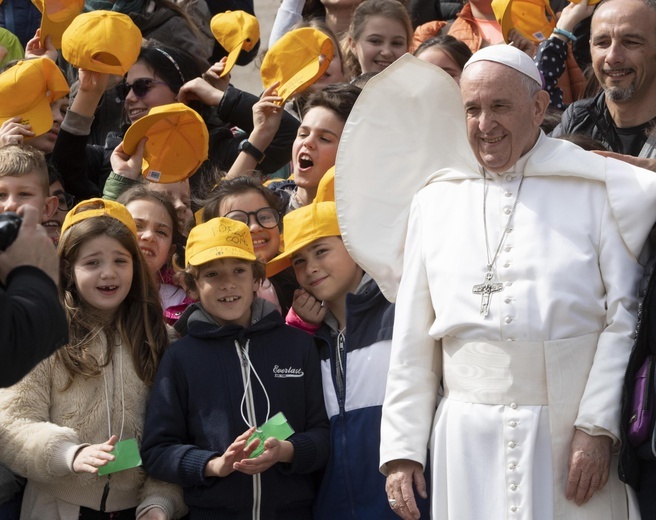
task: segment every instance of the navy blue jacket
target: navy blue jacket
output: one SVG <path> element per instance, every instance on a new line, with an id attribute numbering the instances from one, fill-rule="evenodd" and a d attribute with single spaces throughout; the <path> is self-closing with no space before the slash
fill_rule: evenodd
<path id="1" fill-rule="evenodd" d="M 350 519 L 368 520 L 399 519 L 389 506 L 385 489 L 385 478 L 379 470 L 380 422 L 388 370 L 394 317 L 394 305 L 387 301 L 374 281 L 367 276 L 360 285 L 356 294 L 348 294 L 346 298 L 346 334 L 342 336 L 325 322 L 315 336 L 320 352 L 325 401 L 330 421 L 331 454 L 317 499 L 314 518 L 319 520 Z M 417 497 L 422 518 L 429 518 L 429 501 Z"/>
<path id="2" fill-rule="evenodd" d="M 187 335 L 169 348 L 161 361 L 148 405 L 142 445 L 142 458 L 146 472 L 158 479 L 182 486 L 191 519 L 252 519 L 254 506 L 259 506 L 261 519 L 309 519 L 319 480 L 318 471 L 325 467 L 329 451 L 329 427 L 322 397 L 320 367 L 315 345 L 306 333 L 285 325 L 277 311 L 265 313 L 246 329 L 238 326 L 222 326 L 203 318 L 204 313 L 198 310 L 190 314 Z M 267 418 L 267 402 L 263 387 L 270 398 L 270 418 L 281 410 L 296 433 L 288 439 L 294 446 L 295 456 L 292 464 L 278 463 L 259 475 L 251 476 L 236 471 L 225 477 L 204 477 L 204 470 L 209 460 L 224 453 L 234 439 L 248 429 L 241 412 L 260 426 Z M 254 407 L 242 402 L 245 391 L 244 376 L 249 370 L 248 357 L 252 365 L 250 386 L 247 395 Z"/>

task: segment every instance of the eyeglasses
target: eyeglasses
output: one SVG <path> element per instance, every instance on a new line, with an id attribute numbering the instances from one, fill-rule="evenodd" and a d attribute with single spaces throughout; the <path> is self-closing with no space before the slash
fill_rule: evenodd
<path id="1" fill-rule="evenodd" d="M 275 210 L 269 207 L 265 207 L 253 212 L 247 212 L 239 210 L 235 210 L 228 213 L 224 217 L 241 222 L 248 226 L 250 221 L 250 216 L 253 215 L 256 221 L 261 227 L 269 229 L 275 228 L 280 223 L 280 214 Z"/>
<path id="2" fill-rule="evenodd" d="M 73 208 L 75 204 L 75 197 L 68 193 L 59 191 L 54 194 L 58 200 L 58 209 L 62 211 L 67 211 Z"/>
<path id="3" fill-rule="evenodd" d="M 156 85 L 168 85 L 167 83 L 149 78 L 139 78 L 135 80 L 133 84 L 130 84 L 125 81 L 117 85 L 117 95 L 124 101 L 131 90 L 137 98 L 142 98 L 147 95 L 150 90 Z"/>

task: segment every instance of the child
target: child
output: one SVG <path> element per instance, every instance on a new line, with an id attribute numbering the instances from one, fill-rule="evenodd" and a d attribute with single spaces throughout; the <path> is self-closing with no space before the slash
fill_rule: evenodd
<path id="1" fill-rule="evenodd" d="M 308 204 L 315 198 L 320 180 L 329 168 L 334 166 L 339 142 L 346 121 L 361 90 L 353 85 L 339 83 L 329 85 L 309 96 L 304 108 L 305 112 L 292 147 L 293 180 L 272 183 L 267 186 L 283 200 L 283 214 Z M 263 96 L 262 101 L 254 106 L 254 120 L 255 128 L 253 132 L 259 146 L 265 146 L 274 135 L 275 125 L 271 128 L 265 123 L 275 116 L 266 108 L 268 96 Z M 249 174 L 257 165 L 256 159 L 243 150 L 227 175 L 231 177 Z"/>
<path id="2" fill-rule="evenodd" d="M 155 286 L 158 290 L 161 305 L 165 311 L 170 307 L 181 305 L 187 296 L 185 290 L 178 285 L 164 282 L 162 278 L 165 274 L 173 254 L 178 244 L 182 245 L 182 239 L 178 231 L 178 223 L 177 214 L 171 200 L 164 193 L 150 190 L 143 184 L 138 184 L 121 195 L 117 201 L 125 206 L 135 221 L 139 246 Z"/>
<path id="3" fill-rule="evenodd" d="M 11 211 L 15 212 L 22 204 L 28 204 L 36 208 L 41 215 L 41 222 L 46 222 L 53 216 L 57 209 L 57 196 L 49 196 L 49 183 L 48 170 L 43 153 L 29 146 L 10 145 L 0 148 L 0 213 Z"/>
<path id="4" fill-rule="evenodd" d="M 334 201 L 311 204 L 288 214 L 284 219 L 285 252 L 268 264 L 267 272 L 274 272 L 291 264 L 303 291 L 294 302 L 294 308 L 309 321 L 319 322 L 321 326 L 315 328 L 315 339 L 319 345 L 322 368 L 324 397 L 331 424 L 331 454 L 315 507 L 315 519 L 355 518 L 372 520 L 398 518 L 390 508 L 385 492 L 385 478 L 379 471 L 379 449 L 381 410 L 384 397 L 391 345 L 394 306 L 385 299 L 375 282 L 350 257 L 341 239 Z M 428 499 L 418 500 L 423 519 L 429 516 Z M 289 316 L 288 322 L 298 321 L 298 317 Z"/>
<path id="5" fill-rule="evenodd" d="M 346 63 L 353 77 L 370 72 L 376 73 L 380 72 L 408 51 L 413 37 L 412 25 L 407 11 L 404 5 L 396 0 L 365 0 L 355 10 L 349 29 L 345 53 Z"/>
<path id="6" fill-rule="evenodd" d="M 12 470 L 28 479 L 23 500 L 21 518 L 95 519 L 100 518 L 178 518 L 184 510 L 177 488 L 147 478 L 142 469 L 129 464 L 127 469 L 102 477 L 97 475 L 99 469 L 116 459 L 112 452 L 117 442 L 132 443 L 141 436 L 147 394 L 161 355 L 168 342 L 157 295 L 137 244 L 135 222 L 123 206 L 114 202 L 93 199 L 81 203 L 71 210 L 64 222 L 59 246 L 61 283 L 60 295 L 68 316 L 70 343 L 40 364 L 18 384 L 0 393 L 0 422 L 3 426 L 1 460 Z"/>
<path id="7" fill-rule="evenodd" d="M 186 322 L 176 324 L 176 328 L 186 327 L 188 334 L 167 351 L 159 368 L 148 407 L 142 454 L 146 470 L 154 477 L 183 486 L 191 520 L 210 518 L 310 519 L 318 481 L 317 473 L 326 463 L 329 448 L 328 425 L 322 397 L 319 362 L 314 344 L 306 334 L 287 326 L 269 302 L 253 297 L 264 275 L 264 265 L 256 259 L 248 229 L 245 224 L 225 218 L 216 218 L 191 229 L 186 251 L 185 285 L 201 299 Z M 282 411 L 295 433 L 285 441 L 270 437 L 264 441 L 264 454 L 248 459 L 260 441 L 247 442 L 255 429 Z"/>
<path id="8" fill-rule="evenodd" d="M 202 221 L 207 221 L 216 217 L 225 217 L 243 222 L 249 226 L 255 253 L 259 260 L 266 263 L 279 254 L 281 248 L 280 237 L 281 232 L 280 211 L 280 201 L 278 197 L 254 178 L 242 176 L 220 182 L 203 203 Z M 273 302 L 284 317 L 291 307 L 294 290 L 299 287 L 291 270 L 286 270 L 273 277 L 264 279 L 258 291 L 258 296 Z"/>

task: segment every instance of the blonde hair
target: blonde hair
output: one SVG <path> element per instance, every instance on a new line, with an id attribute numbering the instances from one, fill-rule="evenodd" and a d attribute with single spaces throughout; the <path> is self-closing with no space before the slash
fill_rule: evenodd
<path id="1" fill-rule="evenodd" d="M 369 18 L 375 16 L 380 16 L 397 21 L 405 28 L 408 48 L 412 42 L 413 38 L 413 31 L 411 21 L 405 5 L 397 0 L 365 0 L 356 9 L 351 20 L 348 32 L 348 37 L 343 40 L 343 50 L 346 67 L 350 72 L 352 77 L 356 77 L 362 74 L 362 69 L 357 57 L 349 45 L 349 40 L 357 42 L 360 38 Z"/>
<path id="2" fill-rule="evenodd" d="M 152 385 L 159 361 L 168 343 L 167 333 L 158 294 L 141 253 L 135 236 L 124 224 L 113 218 L 104 216 L 85 219 L 72 226 L 63 233 L 59 243 L 58 252 L 60 259 L 60 297 L 68 318 L 70 343 L 57 352 L 57 359 L 64 365 L 70 377 L 66 387 L 70 386 L 75 376 L 97 377 L 111 360 L 116 337 L 130 350 L 135 372 L 146 385 Z M 106 236 L 115 239 L 130 253 L 133 263 L 133 276 L 130 290 L 114 316 L 112 323 L 102 322 L 80 295 L 76 288 L 73 267 L 82 246 L 89 241 L 102 236 Z M 108 352 L 106 364 L 102 364 L 89 353 L 90 344 L 103 332 L 107 337 Z"/>
<path id="3" fill-rule="evenodd" d="M 14 145 L 9 145 L 4 147 L 0 148 L 0 178 L 9 176 L 14 177 L 20 177 L 32 173 L 36 173 L 40 187 L 46 197 L 49 195 L 49 183 L 48 170 L 44 154 L 40 151 L 30 146 Z"/>

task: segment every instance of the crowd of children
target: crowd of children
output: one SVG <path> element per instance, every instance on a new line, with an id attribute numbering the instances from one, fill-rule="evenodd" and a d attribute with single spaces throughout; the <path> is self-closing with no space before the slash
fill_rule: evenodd
<path id="1" fill-rule="evenodd" d="M 83 16 L 113 9 L 112 17 L 128 15 L 146 38 L 131 63 L 112 63 L 107 68 L 75 67 L 62 58 L 45 24 L 27 44 L 24 59 L 9 63 L 0 75 L 0 96 L 26 100 L 0 112 L 0 213 L 15 212 L 24 205 L 35 207 L 57 248 L 60 261 L 60 300 L 68 319 L 70 341 L 12 387 L 0 390 L 0 490 L 0 517 L 28 519 L 368 519 L 397 518 L 389 505 L 378 459 L 381 413 L 390 355 L 394 310 L 371 277 L 350 257 L 341 237 L 330 177 L 347 119 L 365 82 L 408 52 L 443 69 L 457 81 L 471 51 L 465 43 L 445 33 L 416 46 L 411 14 L 402 0 L 357 0 L 340 7 L 324 1 L 322 19 L 301 16 L 304 2 L 282 3 L 271 44 L 289 31 L 310 28 L 331 41 L 331 56 L 313 54 L 312 61 L 292 66 L 292 82 L 327 60 L 331 63 L 288 98 L 278 94 L 286 87 L 278 80 L 259 97 L 230 85 L 229 71 L 241 49 L 241 56 L 255 48 L 260 34 L 244 34 L 236 45 L 231 43 L 242 27 L 227 27 L 220 38 L 214 23 L 197 24 L 204 2 L 86 0 Z M 177 171 L 173 182 L 157 182 L 155 145 L 157 121 L 146 124 L 152 109 L 166 109 L 177 102 L 194 109 L 207 133 L 207 152 L 193 171 Z M 44 79 L 41 91 L 26 88 L 32 73 Z M 423 518 L 429 518 L 429 497 L 421 496 L 417 504 Z M 21 107 L 31 103 L 42 108 L 28 117 Z M 304 13 L 317 11 L 316 0 L 306 3 Z M 500 26 L 486 31 L 500 37 Z M 75 82 L 71 99 L 67 79 Z M 121 48 L 120 34 L 112 43 Z"/>

